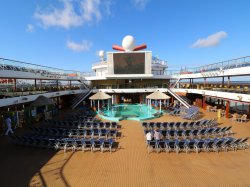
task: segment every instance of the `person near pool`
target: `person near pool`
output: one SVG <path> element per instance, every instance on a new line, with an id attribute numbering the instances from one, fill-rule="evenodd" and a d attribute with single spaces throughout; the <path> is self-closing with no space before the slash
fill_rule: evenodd
<path id="1" fill-rule="evenodd" d="M 159 141 L 160 139 L 160 134 L 158 130 L 154 130 L 154 140 Z"/>
<path id="2" fill-rule="evenodd" d="M 147 143 L 148 142 L 152 140 L 152 135 L 151 131 L 148 131 L 146 134 Z"/>

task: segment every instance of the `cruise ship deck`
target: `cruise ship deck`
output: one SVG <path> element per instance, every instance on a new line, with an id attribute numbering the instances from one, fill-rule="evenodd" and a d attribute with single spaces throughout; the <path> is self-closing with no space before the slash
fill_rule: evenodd
<path id="1" fill-rule="evenodd" d="M 155 0 L 63 0 L 30 1 L 0 1 L 0 21 L 1 25 L 0 46 L 0 187 L 169 187 L 193 187 L 250 186 L 250 37 L 249 13 L 250 1 L 224 0 L 185 1 Z"/>
<path id="2" fill-rule="evenodd" d="M 15 186 L 17 180 L 19 186 L 120 186 L 249 186 L 250 150 L 244 150 L 214 153 L 188 153 L 190 154 L 182 153 L 178 154 L 161 152 L 148 154 L 142 127 L 140 122 L 127 120 L 120 122 L 121 127 L 120 131 L 122 136 L 117 139 L 118 144 L 117 148 L 110 154 L 109 152 L 102 153 L 98 152 L 84 152 L 80 151 L 74 152 L 67 152 L 33 148 L 13 145 L 8 137 L 0 137 L 1 141 L 1 150 L 5 150 L 0 153 L 1 167 L 1 177 L 0 186 Z M 250 122 L 234 124 L 232 129 L 235 137 L 245 137 L 250 135 Z M 164 122 L 165 121 L 184 121 L 179 117 L 174 117 L 167 114 L 159 118 L 150 121 Z M 223 126 L 232 124 L 231 119 L 222 118 L 217 121 Z M 212 112 L 206 112 L 203 118 L 212 119 L 216 117 L 216 113 Z M 22 129 L 20 133 L 26 130 Z"/>

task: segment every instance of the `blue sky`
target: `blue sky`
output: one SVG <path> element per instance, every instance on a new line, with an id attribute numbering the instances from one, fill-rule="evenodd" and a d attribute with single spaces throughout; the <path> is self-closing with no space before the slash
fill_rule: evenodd
<path id="1" fill-rule="evenodd" d="M 168 61 L 171 68 L 190 67 L 249 55 L 250 47 L 250 17 L 249 13 L 250 1 L 246 0 L 164 0 L 42 0 L 27 0 L 23 1 L 17 0 L 1 0 L 0 5 L 1 9 L 0 14 L 0 57 L 14 59 L 47 66 L 84 71 L 90 71 L 92 63 L 98 60 L 97 53 L 100 50 L 110 51 L 113 44 L 121 45 L 122 38 L 127 35 L 134 35 L 137 44 L 147 43 L 148 49 L 153 51 L 153 55 L 157 55 L 160 58 Z"/>

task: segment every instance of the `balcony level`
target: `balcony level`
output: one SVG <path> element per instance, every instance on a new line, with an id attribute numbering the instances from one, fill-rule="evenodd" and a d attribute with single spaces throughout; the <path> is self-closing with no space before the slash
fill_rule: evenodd
<path id="1" fill-rule="evenodd" d="M 179 71 L 170 72 L 166 72 L 167 74 L 171 74 L 173 78 L 187 79 L 217 77 L 234 76 L 238 76 L 249 75 L 250 73 L 250 56 L 245 56 L 247 57 L 243 57 L 235 59 L 220 62 L 203 66 L 198 67 L 194 68 L 188 68 L 182 69 Z"/>

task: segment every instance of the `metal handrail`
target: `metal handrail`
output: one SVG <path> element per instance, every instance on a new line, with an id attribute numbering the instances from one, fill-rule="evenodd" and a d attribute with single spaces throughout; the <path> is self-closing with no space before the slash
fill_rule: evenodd
<path id="1" fill-rule="evenodd" d="M 185 68 L 185 69 L 180 71 L 180 73 L 184 73 L 182 72 L 189 73 L 198 73 L 210 71 L 223 70 L 227 69 L 231 69 L 239 67 L 250 66 L 250 56 L 244 56 L 246 57 L 242 57 L 234 59 L 223 61 L 206 65 L 193 68 Z"/>
<path id="2" fill-rule="evenodd" d="M 65 70 L 57 68 L 50 67 L 41 65 L 38 65 L 30 63 L 14 60 L 4 58 L 0 58 L 0 70 L 7 70 L 18 71 L 27 72 L 45 75 L 52 76 L 57 76 L 54 78 L 64 78 L 68 79 L 69 78 L 76 77 L 79 79 L 89 73 L 71 70 Z"/>

